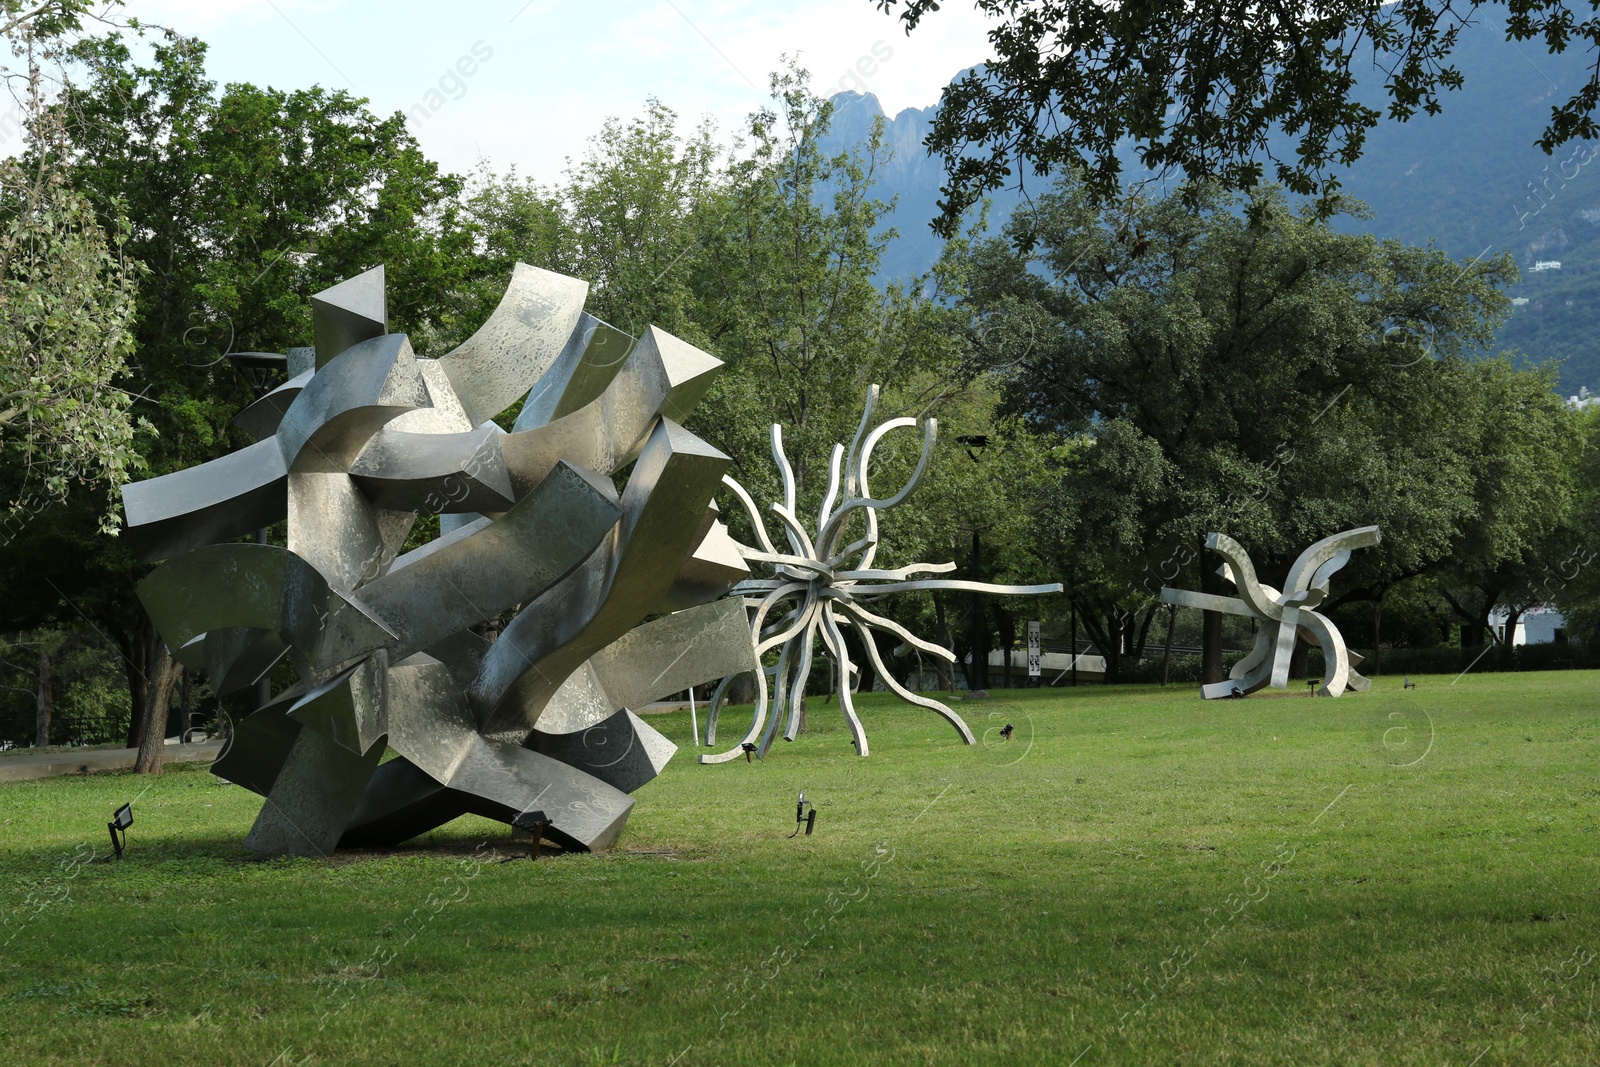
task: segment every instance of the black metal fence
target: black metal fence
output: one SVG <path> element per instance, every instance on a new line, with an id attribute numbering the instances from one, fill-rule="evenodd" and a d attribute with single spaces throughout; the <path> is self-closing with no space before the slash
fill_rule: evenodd
<path id="1" fill-rule="evenodd" d="M 58 708 L 52 719 L 49 742 L 53 745 L 89 745 L 120 744 L 126 740 L 129 726 L 129 716 L 126 710 Z M 36 733 L 36 717 L 33 707 L 21 708 L 0 708 L 0 746 L 23 747 L 33 745 Z"/>

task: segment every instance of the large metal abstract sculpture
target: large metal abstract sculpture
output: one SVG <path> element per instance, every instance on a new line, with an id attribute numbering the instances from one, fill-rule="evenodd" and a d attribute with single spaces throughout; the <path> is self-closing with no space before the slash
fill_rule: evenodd
<path id="1" fill-rule="evenodd" d="M 287 656 L 299 681 L 239 722 L 214 772 L 266 797 L 246 844 L 266 854 L 325 855 L 341 844 L 394 844 L 470 812 L 507 822 L 537 812 L 550 838 L 570 848 L 601 849 L 616 840 L 633 802 L 628 793 L 656 776 L 676 747 L 628 709 L 752 666 L 743 604 L 721 596 L 750 572 L 714 512 L 713 495 L 730 460 L 679 426 L 722 364 L 654 327 L 635 340 L 583 312 L 587 283 L 520 264 L 499 307 L 475 335 L 439 359 L 416 358 L 405 336 L 389 333 L 381 266 L 313 297 L 315 360 L 236 418 L 259 442 L 201 466 L 126 487 L 127 536 L 145 561 L 167 560 L 139 585 L 139 594 L 163 638 L 186 665 L 205 668 L 219 695 L 251 685 Z M 441 536 L 402 554 L 420 514 L 440 514 Z M 237 542 L 240 535 L 287 520 L 287 546 Z M 509 433 L 490 421 L 520 399 L 524 403 Z M 632 464 L 620 495 L 611 476 Z"/>
<path id="2" fill-rule="evenodd" d="M 1353 669 L 1363 658 L 1346 648 L 1341 634 L 1328 618 L 1314 610 L 1327 597 L 1331 577 L 1348 562 L 1354 549 L 1379 545 L 1381 538 L 1377 525 L 1349 530 L 1314 543 L 1297 558 L 1281 591 L 1260 582 L 1248 554 L 1233 538 L 1219 532 L 1208 535 L 1206 547 L 1220 554 L 1225 561 L 1220 573 L 1237 588 L 1238 598 L 1167 588 L 1161 589 L 1162 602 L 1254 618 L 1259 623 L 1252 652 L 1233 666 L 1228 680 L 1201 686 L 1204 699 L 1247 695 L 1267 686 L 1285 689 L 1297 636 L 1322 649 L 1324 657 L 1323 683 L 1316 695 L 1337 697 L 1349 690 L 1366 691 L 1372 683 Z"/>
<path id="3" fill-rule="evenodd" d="M 868 432 L 880 389 L 874 384 L 868 392 L 860 425 L 848 452 L 841 443 L 834 446 L 829 467 L 829 479 L 814 533 L 808 532 L 798 515 L 796 479 L 783 447 L 781 426 L 771 426 L 772 452 L 782 483 L 784 500 L 770 507 L 781 521 L 790 551 L 777 551 L 749 492 L 729 475 L 721 478 L 747 512 L 760 547 L 737 546 L 745 561 L 765 566 L 770 576 L 742 580 L 731 592 L 751 607 L 750 641 L 756 661 L 778 648 L 777 664 L 754 671 L 758 691 L 751 724 L 739 743 L 726 752 L 700 755 L 702 764 L 735 760 L 752 744 L 764 756 L 772 745 L 783 710 L 788 708 L 784 737 L 793 741 L 800 727 L 800 713 L 818 635 L 836 666 L 835 681 L 840 707 L 859 756 L 869 755 L 868 741 L 852 699 L 854 666 L 843 633 L 853 627 L 876 673 L 888 689 L 907 702 L 936 711 L 954 726 L 966 744 L 974 744 L 974 736 L 962 717 L 940 701 L 914 693 L 901 684 L 883 662 L 871 631 L 889 632 L 906 645 L 953 664 L 954 652 L 918 638 L 896 622 L 870 611 L 864 604 L 892 594 L 921 590 L 965 590 L 1004 595 L 1036 595 L 1061 592 L 1060 583 L 1014 586 L 950 579 L 913 579 L 911 575 L 951 573 L 956 564 L 914 564 L 889 570 L 872 568 L 879 545 L 878 511 L 893 508 L 907 499 L 926 473 L 936 437 L 937 421 L 926 420 L 921 451 L 913 473 L 898 492 L 883 498 L 872 497 L 867 472 L 875 447 L 891 429 L 917 426 L 916 418 L 890 419 Z M 707 715 L 706 744 L 714 746 L 722 701 L 732 680 L 730 675 L 715 692 Z M 860 518 L 860 538 L 843 545 L 853 518 Z M 769 695 L 768 675 L 775 680 Z"/>

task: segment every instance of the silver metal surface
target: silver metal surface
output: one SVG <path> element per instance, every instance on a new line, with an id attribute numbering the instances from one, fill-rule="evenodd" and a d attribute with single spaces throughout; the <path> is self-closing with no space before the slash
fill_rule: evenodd
<path id="1" fill-rule="evenodd" d="M 439 514 L 449 512 L 503 512 L 515 502 L 500 443 L 503 434 L 493 422 L 462 433 L 412 433 L 388 427 L 374 435 L 352 464 L 349 472 L 369 500 L 382 507 Z"/>
<path id="2" fill-rule="evenodd" d="M 609 325 L 585 312 L 555 363 L 528 394 L 513 427 L 515 431 L 529 430 L 557 420 L 577 410 L 600 396 L 625 363 L 635 343 L 635 338 Z"/>
<path id="3" fill-rule="evenodd" d="M 246 839 L 246 846 L 262 854 L 326 857 L 334 851 L 384 752 L 378 745 L 362 756 L 312 729 L 302 728 L 266 797 L 266 801 Z"/>
<path id="4" fill-rule="evenodd" d="M 287 410 L 311 377 L 313 371 L 305 371 L 265 394 L 236 415 L 231 422 L 259 441 L 272 437 L 276 432 Z"/>
<path id="5" fill-rule="evenodd" d="M 795 739 L 817 639 L 836 663 L 836 693 L 858 755 L 869 755 L 867 735 L 854 707 L 852 676 L 857 674 L 843 634 L 853 628 L 884 685 L 903 700 L 943 715 L 967 745 L 976 741 L 963 719 L 943 702 L 908 691 L 881 660 L 871 631 L 889 632 L 906 645 L 953 663 L 954 652 L 916 637 L 901 626 L 864 608 L 863 602 L 896 593 L 921 590 L 966 590 L 1009 595 L 1036 595 L 1061 592 L 1062 585 L 1005 586 L 949 579 L 906 580 L 915 573 L 949 573 L 955 564 L 916 564 L 888 571 L 871 567 L 879 545 L 878 514 L 906 500 L 927 471 L 937 431 L 936 419 L 926 420 L 922 449 L 912 475 L 896 493 L 874 498 L 867 482 L 872 452 L 890 430 L 916 427 L 915 418 L 891 419 L 868 431 L 880 389 L 874 384 L 868 391 L 859 428 L 849 449 L 836 444 L 831 457 L 827 489 L 815 526 L 808 529 L 797 513 L 797 485 L 783 446 L 781 426 L 771 426 L 772 450 L 785 497 L 770 509 L 781 520 L 788 552 L 776 548 L 751 495 L 732 477 L 722 480 L 749 516 L 760 546 L 737 546 L 746 561 L 766 567 L 770 576 L 743 580 L 731 591 L 752 609 L 748 635 L 756 662 L 776 650 L 777 665 L 753 669 L 758 691 L 751 724 L 734 746 L 720 753 L 699 755 L 701 763 L 725 763 L 739 758 L 751 744 L 765 757 L 786 714 L 784 738 Z M 707 709 L 705 744 L 715 746 L 722 703 L 730 678 L 719 687 Z M 845 544 L 854 518 L 864 536 Z"/>
<path id="6" fill-rule="evenodd" d="M 528 392 L 562 352 L 579 321 L 588 287 L 587 283 L 518 262 L 507 291 L 488 321 L 470 338 L 439 361 L 472 426 L 495 417 Z"/>
<path id="7" fill-rule="evenodd" d="M 532 749 L 593 776 L 623 793 L 631 793 L 656 778 L 678 747 L 628 709 L 624 709 L 595 724 L 571 733 L 551 734 L 536 730 L 529 743 Z"/>
<path id="8" fill-rule="evenodd" d="M 137 593 L 168 647 L 181 647 L 198 635 L 233 627 L 250 627 L 278 634 L 287 644 L 301 651 L 320 671 L 396 643 L 397 638 L 362 607 L 334 589 L 319 571 L 284 549 L 268 545 L 238 543 L 201 548 L 163 564 L 138 584 Z"/>
<path id="9" fill-rule="evenodd" d="M 611 474 L 633 459 L 662 414 L 671 419 L 694 406 L 722 364 L 708 355 L 652 326 L 632 349 L 598 397 L 546 424 L 516 429 L 501 442 L 519 493 L 529 490 L 560 458 L 603 474 Z"/>
<path id="10" fill-rule="evenodd" d="M 385 269 L 380 265 L 311 297 L 314 335 L 315 367 L 319 370 L 340 354 L 359 343 L 387 333 Z"/>
<path id="11" fill-rule="evenodd" d="M 1368 526 L 1340 533 L 1314 543 L 1297 558 L 1281 591 L 1260 582 L 1247 551 L 1227 534 L 1211 533 L 1205 544 L 1225 560 L 1220 573 L 1236 587 L 1239 597 L 1228 597 L 1163 587 L 1162 602 L 1254 618 L 1258 623 L 1253 650 L 1233 666 L 1227 680 L 1202 686 L 1202 695 L 1208 699 L 1247 695 L 1269 685 L 1286 689 L 1290 664 L 1297 637 L 1324 651 L 1323 683 L 1316 695 L 1338 697 L 1348 690 L 1369 690 L 1371 682 L 1354 671 L 1362 658 L 1347 649 L 1337 628 L 1323 615 L 1313 610 L 1327 598 L 1331 577 L 1348 562 L 1353 550 L 1381 543 L 1380 527 Z"/>
<path id="12" fill-rule="evenodd" d="M 398 334 L 378 337 L 353 346 L 322 367 L 289 406 L 275 435 L 290 471 L 314 471 L 347 474 L 357 454 L 386 423 L 411 410 L 431 404 L 426 384 L 406 336 Z"/>
<path id="13" fill-rule="evenodd" d="M 507 626 L 486 656 L 468 697 L 485 734 L 532 730 L 563 680 L 594 654 L 633 628 L 662 600 L 697 541 L 696 532 L 715 487 L 731 461 L 703 441 L 667 420 L 661 420 L 635 463 L 621 501 L 623 515 L 613 535 L 570 575 L 550 588 Z"/>
<path id="14" fill-rule="evenodd" d="M 723 599 L 677 612 L 633 628 L 591 656 L 584 665 L 566 678 L 539 720 L 539 729 L 556 735 L 581 731 L 609 718 L 620 709 L 638 708 L 696 685 L 753 669 L 753 657 L 748 645 L 748 617 L 741 600 Z"/>
<path id="15" fill-rule="evenodd" d="M 625 793 L 654 778 L 676 748 L 627 708 L 753 666 L 743 602 L 718 599 L 750 572 L 716 517 L 712 497 L 729 460 L 670 420 L 689 411 L 721 363 L 653 327 L 639 342 L 581 312 L 586 283 L 519 264 L 500 308 L 469 341 L 438 360 L 417 359 L 404 335 L 388 334 L 381 267 L 313 297 L 315 364 L 238 417 L 260 442 L 209 464 L 124 489 L 130 539 L 148 559 L 170 558 L 137 587 L 159 632 L 189 667 L 205 666 L 219 694 L 251 684 L 287 657 L 298 680 L 240 723 L 214 771 L 267 798 L 246 843 L 265 854 L 325 855 L 340 845 L 393 844 L 470 812 L 510 822 L 529 809 L 547 812 L 550 838 L 571 848 L 604 848 L 620 834 L 633 801 Z M 287 519 L 287 547 L 224 542 Z M 402 555 L 420 514 L 440 516 L 440 537 Z M 489 420 L 521 397 L 528 397 L 510 435 Z M 620 499 L 612 474 L 628 478 Z"/>
<path id="16" fill-rule="evenodd" d="M 228 541 L 283 520 L 287 513 L 287 466 L 277 440 L 270 438 L 197 466 L 152 479 L 127 484 L 123 490 L 127 537 L 137 557 L 146 563 L 166 559 L 203 546 Z"/>
<path id="17" fill-rule="evenodd" d="M 381 744 L 389 733 L 388 708 L 385 694 L 387 657 L 381 653 L 361 661 L 313 689 L 294 703 L 288 712 L 288 717 L 357 755 L 365 755 Z"/>
<path id="18" fill-rule="evenodd" d="M 196 662 L 188 664 L 191 669 L 203 669 L 211 681 L 214 694 L 225 695 L 252 685 L 275 666 L 287 652 L 288 646 L 279 635 L 271 631 L 247 627 L 231 627 L 214 630 L 193 642 L 203 654 Z"/>
<path id="19" fill-rule="evenodd" d="M 457 632 L 495 616 L 543 592 L 589 557 L 616 524 L 621 511 L 612 486 L 564 463 L 499 521 L 481 520 L 399 558 L 383 576 L 363 586 L 356 596 L 366 609 L 402 637 L 400 655 L 427 648 Z"/>

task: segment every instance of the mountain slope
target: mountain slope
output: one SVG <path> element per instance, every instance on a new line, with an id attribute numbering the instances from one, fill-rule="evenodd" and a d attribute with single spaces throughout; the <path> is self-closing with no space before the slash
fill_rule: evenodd
<path id="1" fill-rule="evenodd" d="M 1384 121 L 1368 138 L 1364 157 L 1342 177 L 1345 190 L 1371 207 L 1371 220 L 1344 220 L 1345 227 L 1418 244 L 1432 242 L 1462 261 L 1510 250 L 1524 274 L 1508 294 L 1522 301 L 1499 334 L 1499 343 L 1535 360 L 1560 359 L 1563 391 L 1600 387 L 1600 303 L 1593 294 L 1600 275 L 1600 143 L 1566 147 L 1549 157 L 1534 145 L 1554 105 L 1565 100 L 1586 79 L 1589 57 L 1578 49 L 1552 57 L 1534 46 L 1505 42 L 1502 24 L 1487 20 L 1463 33 L 1455 61 L 1467 80 L 1463 90 L 1446 96 L 1442 113 L 1399 124 Z M 934 215 L 944 172 L 939 161 L 928 158 L 921 144 L 937 108 L 904 110 L 886 122 L 894 159 L 881 170 L 880 196 L 900 198 L 892 221 L 902 235 L 888 248 L 881 273 L 885 280 L 905 280 L 929 269 L 939 244 L 926 225 Z M 875 96 L 846 93 L 835 96 L 834 140 L 839 144 L 859 142 L 883 113 Z M 1022 198 L 1010 190 L 994 196 L 991 223 L 997 227 Z M 1382 106 L 1381 72 L 1375 72 L 1359 95 L 1372 106 Z M 1561 267 L 1532 270 L 1540 261 L 1558 261 Z"/>

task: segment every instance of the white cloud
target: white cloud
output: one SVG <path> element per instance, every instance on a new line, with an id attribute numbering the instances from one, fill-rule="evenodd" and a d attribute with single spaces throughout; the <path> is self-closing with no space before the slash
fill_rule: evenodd
<path id="1" fill-rule="evenodd" d="M 218 82 L 245 81 L 291 90 L 317 83 L 366 95 L 377 112 L 411 111 L 477 41 L 493 51 L 458 93 L 414 128 L 425 150 L 451 170 L 466 170 L 482 155 L 546 180 L 554 179 L 608 115 L 635 115 L 652 94 L 692 122 L 710 113 L 724 130 L 739 128 L 746 114 L 766 102 L 766 80 L 785 54 L 797 54 L 824 96 L 848 87 L 874 92 L 888 111 L 931 105 L 953 73 L 988 56 L 983 23 L 974 11 L 949 3 L 908 38 L 897 19 L 879 12 L 872 0 L 814 0 L 802 5 L 779 5 L 751 0 L 610 0 L 578 4 L 548 0 L 497 0 L 450 6 L 406 0 L 381 5 L 305 0 L 130 0 L 129 13 L 197 35 L 210 44 L 208 69 Z"/>

